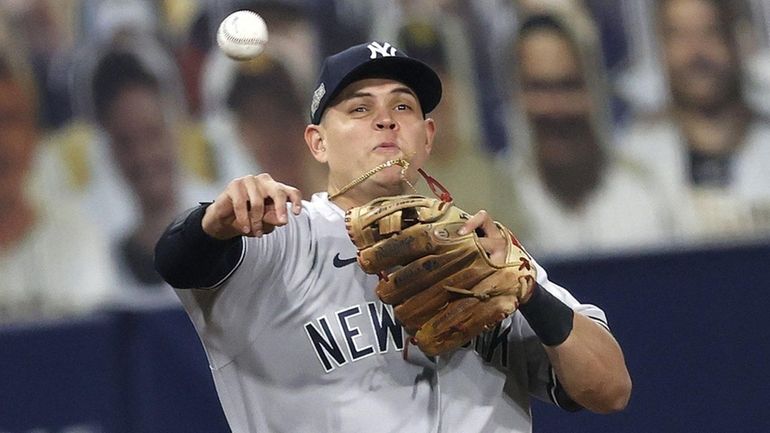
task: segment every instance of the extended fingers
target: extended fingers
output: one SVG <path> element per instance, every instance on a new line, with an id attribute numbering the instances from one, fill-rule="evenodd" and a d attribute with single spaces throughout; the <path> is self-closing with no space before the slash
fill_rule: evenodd
<path id="1" fill-rule="evenodd" d="M 287 200 L 292 203 L 292 211 L 295 215 L 299 215 L 301 210 L 302 202 L 301 204 L 302 198 L 302 193 L 296 188 L 287 186 L 286 189 Z"/>
<path id="2" fill-rule="evenodd" d="M 227 239 L 241 235 L 261 237 L 263 234 L 270 233 L 275 226 L 286 224 L 288 220 L 286 206 L 287 200 L 293 203 L 292 211 L 296 214 L 300 214 L 302 197 L 298 189 L 275 181 L 269 174 L 264 174 L 246 176 L 232 180 L 205 213 L 202 223 L 203 228 L 206 233 L 218 239 Z"/>
<path id="3" fill-rule="evenodd" d="M 485 210 L 480 210 L 469 219 L 458 231 L 461 236 L 469 233 L 472 231 L 479 229 L 484 233 L 479 236 L 499 238 L 503 236 L 502 235 L 489 215 Z"/>
<path id="4" fill-rule="evenodd" d="M 235 220 L 234 224 L 242 233 L 247 234 L 251 232 L 251 226 L 249 216 L 249 193 L 243 182 L 244 177 L 232 181 L 225 190 L 224 195 L 228 198 L 231 203 Z"/>
<path id="5" fill-rule="evenodd" d="M 288 220 L 286 206 L 287 201 L 291 201 L 293 205 L 293 213 L 298 214 L 301 208 L 301 191 L 276 181 L 268 174 L 264 173 L 257 175 L 251 175 L 233 180 L 228 186 L 222 196 L 231 204 L 234 219 L 233 227 L 244 235 L 260 237 L 272 231 L 273 227 L 286 224 Z"/>
<path id="6" fill-rule="evenodd" d="M 287 202 L 293 203 L 292 212 L 299 215 L 302 199 L 301 192 L 295 188 L 276 181 L 266 173 L 251 177 L 253 178 L 246 183 L 253 192 L 248 195 L 253 198 L 251 216 L 252 220 L 257 222 L 253 235 L 258 236 L 271 232 L 274 227 L 284 225 L 288 222 L 287 207 Z"/>
<path id="7" fill-rule="evenodd" d="M 264 211 L 264 196 L 259 185 L 258 179 L 254 176 L 250 176 L 243 179 L 243 186 L 247 192 L 248 200 L 248 211 L 250 223 L 251 234 L 252 234 L 258 237 L 262 235 L 263 229 L 262 223 Z"/>
<path id="8" fill-rule="evenodd" d="M 499 227 L 485 210 L 480 210 L 467 221 L 463 225 L 458 231 L 458 234 L 463 235 L 467 234 L 475 230 L 479 236 L 479 241 L 481 245 L 487 253 L 492 263 L 501 264 L 505 262 L 507 251 L 507 242 Z"/>
<path id="9" fill-rule="evenodd" d="M 264 190 L 265 202 L 268 204 L 265 209 L 264 220 L 268 223 L 277 226 L 284 225 L 288 222 L 287 203 L 292 203 L 292 212 L 296 215 L 300 214 L 302 197 L 301 192 L 296 188 L 274 181 L 264 184 Z"/>

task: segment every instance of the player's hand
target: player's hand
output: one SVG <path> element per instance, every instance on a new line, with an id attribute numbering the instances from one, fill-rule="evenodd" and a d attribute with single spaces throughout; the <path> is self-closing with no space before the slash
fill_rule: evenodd
<path id="1" fill-rule="evenodd" d="M 296 188 L 277 182 L 267 172 L 257 175 L 251 175 L 235 179 L 229 183 L 226 188 L 206 210 L 202 222 L 202 229 L 209 235 L 218 239 L 228 239 L 243 235 L 253 237 L 260 237 L 264 234 L 270 233 L 275 227 L 285 225 L 288 221 L 286 203 L 292 203 L 292 212 L 297 216 L 301 210 L 301 192 Z"/>
<path id="2" fill-rule="evenodd" d="M 463 235 L 475 230 L 479 236 L 479 241 L 489 256 L 492 263 L 497 264 L 501 264 L 505 263 L 507 251 L 507 242 L 500 230 L 488 213 L 484 210 L 480 210 L 469 219 L 459 230 L 459 234 Z"/>

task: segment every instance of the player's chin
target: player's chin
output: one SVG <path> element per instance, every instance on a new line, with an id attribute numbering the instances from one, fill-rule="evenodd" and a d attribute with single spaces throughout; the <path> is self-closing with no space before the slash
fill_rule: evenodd
<path id="1" fill-rule="evenodd" d="M 381 170 L 372 177 L 382 183 L 401 182 L 402 178 L 402 167 L 398 165 L 394 165 L 389 167 L 388 167 Z"/>
<path id="2" fill-rule="evenodd" d="M 374 183 L 379 191 L 378 192 L 378 196 L 390 196 L 406 194 L 408 186 L 402 179 L 399 172 L 396 176 L 392 176 L 385 174 L 375 179 L 372 179 L 372 183 Z"/>

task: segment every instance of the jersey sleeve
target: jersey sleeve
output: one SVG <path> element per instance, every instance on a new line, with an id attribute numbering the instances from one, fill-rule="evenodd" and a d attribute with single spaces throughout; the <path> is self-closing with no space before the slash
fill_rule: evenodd
<path id="1" fill-rule="evenodd" d="M 225 278 L 211 290 L 176 290 L 178 295 L 203 341 L 209 361 L 213 368 L 220 368 L 228 363 L 249 347 L 261 332 L 271 325 L 267 322 L 279 311 L 287 311 L 286 300 L 291 295 L 286 280 L 297 275 L 298 264 L 312 259 L 308 250 L 310 226 L 307 211 L 303 210 L 299 216 L 288 212 L 289 219 L 288 223 L 261 237 L 241 237 L 242 249 L 238 260 L 226 274 L 219 275 Z"/>
<path id="2" fill-rule="evenodd" d="M 243 290 L 247 287 L 268 290 L 273 286 L 285 289 L 287 280 L 295 275 L 302 263 L 311 255 L 312 237 L 309 219 L 307 211 L 303 210 L 299 215 L 294 215 L 287 204 L 289 221 L 285 226 L 276 227 L 273 232 L 259 238 L 243 237 L 244 247 L 242 257 L 237 266 L 219 286 L 224 290 Z"/>
<path id="3" fill-rule="evenodd" d="M 206 209 L 211 203 L 204 203 L 185 212 L 174 221 L 161 236 L 155 247 L 155 267 L 164 280 L 175 288 L 187 289 L 194 288 L 213 288 L 222 283 L 238 266 L 243 259 L 245 248 L 244 238 L 238 237 L 228 240 L 218 240 L 208 235 L 203 231 L 201 223 Z"/>

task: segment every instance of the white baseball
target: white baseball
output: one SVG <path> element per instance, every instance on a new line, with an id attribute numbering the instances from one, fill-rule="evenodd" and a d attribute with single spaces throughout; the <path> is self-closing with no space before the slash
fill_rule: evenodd
<path id="1" fill-rule="evenodd" d="M 252 59 L 259 55 L 263 50 L 268 40 L 268 32 L 266 24 L 262 17 L 253 11 L 241 10 L 232 13 L 223 20 L 218 29 L 217 36 L 217 43 L 222 50 L 227 56 L 236 60 L 247 60 Z"/>

